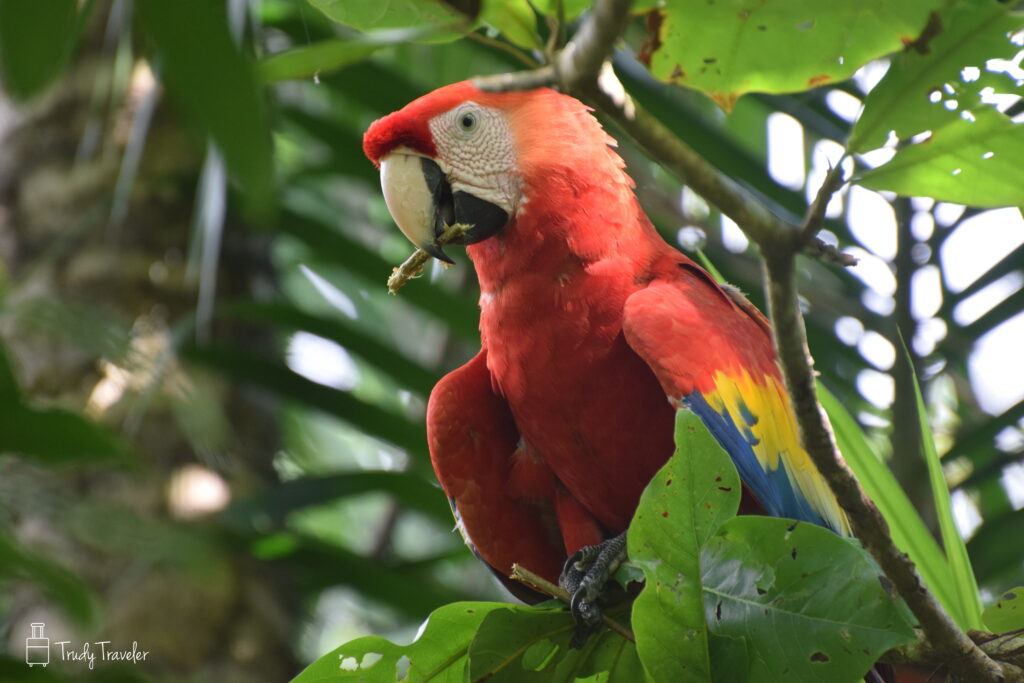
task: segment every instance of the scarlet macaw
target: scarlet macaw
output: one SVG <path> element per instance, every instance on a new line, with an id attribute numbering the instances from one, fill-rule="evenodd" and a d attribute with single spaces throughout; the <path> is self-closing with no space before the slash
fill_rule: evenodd
<path id="1" fill-rule="evenodd" d="M 772 515 L 810 521 L 848 535 L 847 518 L 801 446 L 765 318 L 735 290 L 718 286 L 706 271 L 661 239 L 639 206 L 613 140 L 581 102 L 549 89 L 489 94 L 464 81 L 438 89 L 372 124 L 364 136 L 364 152 L 380 169 L 385 200 L 398 226 L 412 242 L 443 261 L 448 259 L 435 240 L 447 224 L 458 222 L 475 226 L 462 238 L 479 278 L 481 349 L 471 361 L 442 378 L 431 394 L 426 417 L 432 463 L 467 543 L 498 575 L 507 575 L 516 562 L 556 582 L 568 556 L 624 533 L 647 483 L 673 452 L 674 412 L 682 406 L 696 413 L 730 455 L 743 480 L 747 502 Z"/>

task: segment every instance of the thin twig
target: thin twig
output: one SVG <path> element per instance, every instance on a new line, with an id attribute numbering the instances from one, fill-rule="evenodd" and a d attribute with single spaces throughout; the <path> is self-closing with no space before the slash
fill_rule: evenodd
<path id="1" fill-rule="evenodd" d="M 828 206 L 832 198 L 845 182 L 845 175 L 842 169 L 842 160 L 841 158 L 826 176 L 813 202 L 808 208 L 800 229 L 800 234 L 802 242 L 810 242 L 820 229 Z"/>
<path id="2" fill-rule="evenodd" d="M 505 52 L 524 64 L 529 69 L 535 68 L 540 65 L 536 60 L 515 46 L 492 38 L 475 31 L 466 31 L 464 36 L 479 43 Z"/>
<path id="3" fill-rule="evenodd" d="M 555 70 L 552 65 L 546 65 L 533 70 L 498 74 L 474 78 L 472 83 L 481 90 L 488 92 L 503 92 L 527 90 L 557 85 Z"/>
<path id="4" fill-rule="evenodd" d="M 387 283 L 388 292 L 394 296 L 410 280 L 421 276 L 424 267 L 431 257 L 428 253 L 419 248 L 399 266 L 394 268 L 392 273 L 389 277 Z M 456 223 L 445 228 L 442 234 L 436 238 L 436 243 L 440 246 L 445 245 L 463 234 L 474 226 Z"/>
<path id="5" fill-rule="evenodd" d="M 549 581 L 518 564 L 514 564 L 510 578 L 521 582 L 540 591 L 545 594 L 555 598 L 566 604 L 570 603 L 571 597 L 565 589 Z M 630 629 L 611 618 L 606 614 L 602 614 L 601 617 L 604 624 L 624 638 L 635 644 L 635 635 Z"/>

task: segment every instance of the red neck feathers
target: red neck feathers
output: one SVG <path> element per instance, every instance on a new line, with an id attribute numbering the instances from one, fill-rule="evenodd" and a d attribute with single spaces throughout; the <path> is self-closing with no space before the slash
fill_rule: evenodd
<path id="1" fill-rule="evenodd" d="M 640 208 L 632 190 L 634 184 L 624 170 L 624 163 L 612 148 L 616 144 L 581 102 L 548 90 L 534 91 L 509 113 L 518 154 L 517 165 L 523 179 L 522 198 L 515 216 L 501 233 L 487 241 L 468 247 L 485 297 L 497 294 L 512 280 L 532 276 L 544 279 L 542 286 L 549 286 L 557 277 L 561 284 L 581 268 L 589 273 L 608 267 L 628 276 L 647 266 L 665 246 Z"/>

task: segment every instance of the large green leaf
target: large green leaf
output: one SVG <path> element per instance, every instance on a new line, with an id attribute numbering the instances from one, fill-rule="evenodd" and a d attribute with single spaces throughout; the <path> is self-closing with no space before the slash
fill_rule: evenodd
<path id="1" fill-rule="evenodd" d="M 706 618 L 711 632 L 724 639 L 717 642 L 717 656 L 748 657 L 750 682 L 771 683 L 782 680 L 858 681 L 882 653 L 893 647 L 912 641 L 915 633 L 880 583 L 876 569 L 857 545 L 819 526 L 776 518 L 743 516 L 727 521 L 705 547 L 702 558 Z"/>
<path id="2" fill-rule="evenodd" d="M 660 48 L 653 53 L 650 69 L 658 78 L 702 90 L 728 111 L 738 97 L 747 92 L 795 92 L 846 79 L 867 62 L 894 51 L 918 37 L 936 3 L 932 0 L 907 0 L 899 3 L 877 0 L 829 5 L 827 13 L 819 2 L 804 0 L 765 2 L 757 0 L 722 0 L 714 3 L 703 0 L 667 0 L 660 28 Z"/>
<path id="3" fill-rule="evenodd" d="M 776 681 L 789 675 L 801 680 L 853 681 L 864 673 L 881 653 L 914 637 L 900 610 L 878 583 L 878 570 L 856 544 L 818 526 L 781 519 L 734 515 L 740 496 L 740 481 L 726 454 L 697 419 L 681 410 L 677 420 L 677 453 L 646 488 L 630 532 L 630 559 L 644 570 L 648 583 L 634 605 L 632 624 L 637 638 L 637 650 L 647 672 L 656 680 Z"/>
<path id="4" fill-rule="evenodd" d="M 888 524 L 893 541 L 900 550 L 908 554 L 928 588 L 947 609 L 956 609 L 955 590 L 946 558 L 889 468 L 878 456 L 862 430 L 840 401 L 819 383 L 818 389 L 819 399 L 829 416 L 841 453 L 869 497 L 876 505 Z"/>
<path id="5" fill-rule="evenodd" d="M 886 142 L 890 130 L 902 141 L 927 130 L 933 130 L 960 120 L 960 111 L 976 107 L 979 88 L 986 83 L 982 79 L 967 81 L 963 73 L 964 67 L 977 67 L 984 75 L 987 60 L 998 58 L 1012 59 L 1019 48 L 1010 42 L 1008 34 L 1024 25 L 1021 16 L 1011 11 L 1012 4 L 987 0 L 980 2 L 956 2 L 937 16 L 933 25 L 938 34 L 894 57 L 891 68 L 864 101 L 864 108 L 853 129 L 848 145 L 851 151 L 861 152 L 880 147 Z M 945 101 L 958 101 L 958 107 L 946 108 Z M 1013 81 L 1004 75 L 1006 88 L 1013 87 Z"/>
<path id="6" fill-rule="evenodd" d="M 397 669 L 403 656 L 408 658 L 408 671 L 404 680 L 460 683 L 468 678 L 468 649 L 481 623 L 490 612 L 508 607 L 500 603 L 460 602 L 447 605 L 436 610 L 431 614 L 423 631 L 413 643 L 407 646 L 400 646 L 378 636 L 368 636 L 347 643 L 318 659 L 294 679 L 292 683 L 313 683 L 350 680 L 371 683 L 393 683 L 398 677 Z"/>
<path id="7" fill-rule="evenodd" d="M 638 652 L 646 670 L 657 680 L 710 680 L 712 669 L 709 654 L 700 578 L 701 548 L 722 523 L 735 515 L 740 500 L 740 480 L 727 455 L 696 416 L 688 410 L 678 410 L 676 421 L 676 452 L 645 489 L 628 534 L 630 561 L 643 569 L 646 580 L 645 588 L 634 603 L 633 620 Z"/>
<path id="8" fill-rule="evenodd" d="M 36 94 L 56 78 L 73 50 L 78 37 L 81 22 L 77 9 L 80 4 L 77 0 L 48 0 L 44 2 L 24 2 L 17 0 L 0 0 L 0 72 L 3 89 L 13 96 L 24 99 Z"/>
<path id="9" fill-rule="evenodd" d="M 1024 155 L 1024 125 L 1015 123 L 1003 114 L 989 107 L 974 109 L 971 119 L 961 118 L 936 130 L 925 140 L 899 150 L 889 162 L 862 175 L 857 182 L 872 189 L 892 191 L 905 196 L 927 196 L 940 200 L 976 206 L 994 207 L 1024 204 Z"/>
<path id="10" fill-rule="evenodd" d="M 223 7 L 205 0 L 144 0 L 136 4 L 146 29 L 156 44 L 160 58 L 160 74 L 177 100 L 211 136 L 224 156 L 229 170 L 241 183 L 252 206 L 261 210 L 269 208 L 272 196 L 272 171 L 271 142 L 263 100 L 252 65 L 242 54 L 232 39 Z"/>

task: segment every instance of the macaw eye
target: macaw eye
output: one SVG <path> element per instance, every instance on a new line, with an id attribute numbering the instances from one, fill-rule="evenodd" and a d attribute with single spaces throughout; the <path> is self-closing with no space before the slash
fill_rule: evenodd
<path id="1" fill-rule="evenodd" d="M 474 131 L 478 124 L 477 116 L 472 112 L 467 111 L 462 113 L 458 116 L 458 125 L 461 131 L 465 133 L 470 133 Z"/>

